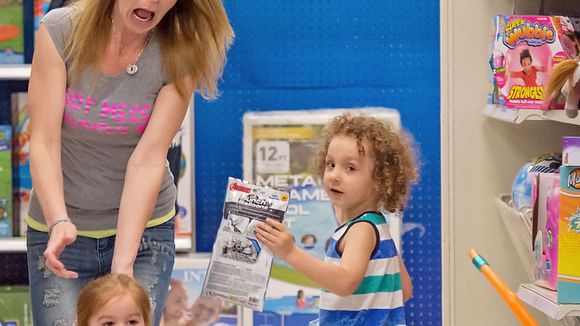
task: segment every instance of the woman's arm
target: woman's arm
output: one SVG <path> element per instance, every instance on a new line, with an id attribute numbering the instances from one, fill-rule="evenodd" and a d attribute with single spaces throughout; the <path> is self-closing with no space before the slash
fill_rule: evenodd
<path id="1" fill-rule="evenodd" d="M 257 238 L 270 248 L 276 256 L 283 260 L 321 287 L 340 296 L 347 296 L 352 294 L 358 287 L 363 278 L 376 243 L 376 235 L 372 226 L 368 223 L 356 223 L 352 225 L 342 241 L 344 245 L 342 258 L 339 265 L 321 261 L 295 246 L 290 233 L 282 224 L 272 219 L 268 219 L 265 223 L 259 224 L 256 230 Z"/>
<path id="2" fill-rule="evenodd" d="M 28 89 L 30 116 L 30 166 L 33 182 L 34 192 L 40 203 L 46 223 L 49 227 L 58 219 L 68 218 L 64 199 L 63 180 L 61 168 L 61 130 L 66 89 L 66 67 L 45 27 L 42 23 L 38 31 Z M 75 241 L 77 233 L 76 228 L 71 222 L 56 224 L 51 233 L 45 254 L 47 267 L 56 275 L 67 278 L 77 277 L 77 273 L 66 270 L 65 266 L 60 262 L 59 257 L 65 246 Z"/>
<path id="3" fill-rule="evenodd" d="M 184 118 L 194 90 L 194 84 L 191 78 L 187 78 L 185 98 L 180 97 L 174 84 L 164 86 L 158 95 L 153 113 L 149 121 L 146 129 L 128 162 L 123 191 L 121 199 L 117 227 L 117 233 L 112 265 L 112 272 L 133 275 L 133 266 L 145 226 L 154 208 L 166 166 L 166 157 L 168 149 L 173 138 Z"/>

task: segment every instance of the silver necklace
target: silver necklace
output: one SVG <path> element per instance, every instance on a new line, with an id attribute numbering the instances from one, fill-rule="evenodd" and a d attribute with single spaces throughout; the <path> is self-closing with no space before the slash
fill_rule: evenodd
<path id="1" fill-rule="evenodd" d="M 148 34 L 147 38 L 138 56 L 135 61 L 135 62 L 128 64 L 126 68 L 126 73 L 130 75 L 133 75 L 138 72 L 138 68 L 137 63 L 144 50 L 148 43 L 152 35 L 152 31 L 151 30 Z M 115 24 L 113 19 L 111 19 L 112 23 L 113 32 L 117 33 L 116 32 Z"/>

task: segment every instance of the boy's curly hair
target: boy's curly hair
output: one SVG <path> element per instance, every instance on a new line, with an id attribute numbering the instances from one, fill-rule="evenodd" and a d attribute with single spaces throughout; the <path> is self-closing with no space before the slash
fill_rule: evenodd
<path id="1" fill-rule="evenodd" d="M 378 193 L 379 203 L 379 208 L 391 212 L 404 209 L 405 204 L 409 196 L 410 186 L 418 179 L 418 170 L 415 164 L 415 154 L 414 145 L 411 135 L 402 130 L 396 131 L 389 123 L 373 117 L 347 112 L 336 117 L 324 128 L 321 148 L 316 159 L 315 171 L 322 179 L 326 166 L 326 157 L 329 145 L 333 137 L 340 135 L 356 137 L 360 155 L 372 155 L 375 159 L 375 165 L 373 175 L 375 182 L 375 189 Z M 363 139 L 367 139 L 371 146 L 367 153 L 362 145 Z"/>

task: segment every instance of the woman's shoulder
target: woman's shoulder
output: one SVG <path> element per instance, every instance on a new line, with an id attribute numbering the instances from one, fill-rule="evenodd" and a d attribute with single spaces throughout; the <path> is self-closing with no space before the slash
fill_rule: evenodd
<path id="1" fill-rule="evenodd" d="M 47 24 L 54 25 L 60 24 L 64 22 L 71 22 L 72 18 L 76 12 L 76 9 L 72 7 L 63 7 L 57 8 L 51 10 L 42 18 L 42 22 Z"/>

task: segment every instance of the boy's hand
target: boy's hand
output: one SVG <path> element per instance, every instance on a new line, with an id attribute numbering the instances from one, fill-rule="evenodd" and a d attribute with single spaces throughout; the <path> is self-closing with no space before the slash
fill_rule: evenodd
<path id="1" fill-rule="evenodd" d="M 267 218 L 265 223 L 260 223 L 256 226 L 255 233 L 258 240 L 271 249 L 276 256 L 285 261 L 292 251 L 296 248 L 291 235 L 287 228 L 281 223 L 273 219 Z"/>

